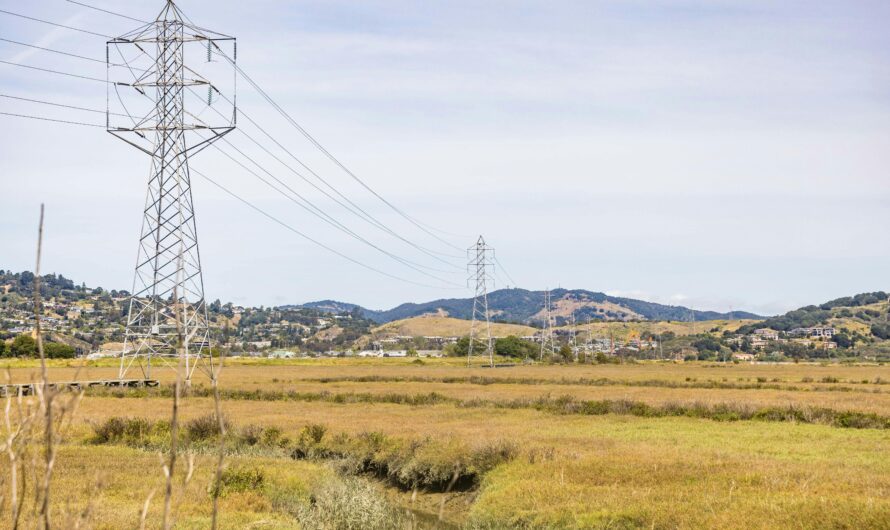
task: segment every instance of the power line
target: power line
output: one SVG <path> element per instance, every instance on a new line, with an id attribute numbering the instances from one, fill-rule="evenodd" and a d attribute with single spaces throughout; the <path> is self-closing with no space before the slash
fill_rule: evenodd
<path id="1" fill-rule="evenodd" d="M 206 180 L 237 200 L 274 222 L 295 233 L 301 237 L 334 254 L 366 269 L 395 280 L 414 285 L 428 288 L 443 289 L 453 289 L 444 287 L 431 285 L 418 282 L 397 276 L 378 269 L 348 256 L 337 250 L 309 236 L 239 196 L 214 180 L 195 169 L 191 167 L 190 171 L 196 174 Z"/>
<path id="2" fill-rule="evenodd" d="M 508 272 L 503 266 L 495 254 L 494 259 L 495 263 L 497 264 L 499 269 L 504 273 L 514 286 L 518 285 L 512 277 Z"/>
<path id="3" fill-rule="evenodd" d="M 400 277 L 383 271 L 348 256 L 303 233 L 239 196 L 194 168 L 190 168 L 190 171 L 198 175 L 228 194 L 276 223 L 299 235 L 305 239 L 357 265 L 392 279 L 422 287 L 438 289 L 455 289 L 461 287 L 445 287 L 427 284 Z M 1 115 L 75 125 L 99 128 L 105 128 L 104 125 L 30 115 L 11 113 L 0 111 Z"/>
<path id="4" fill-rule="evenodd" d="M 429 235 L 456 250 L 461 250 L 460 248 L 430 231 L 431 227 L 422 223 L 391 203 L 356 175 L 312 136 L 282 108 L 215 43 L 213 44 L 219 52 L 252 87 L 281 115 L 322 153 L 368 191 L 404 218 Z M 4 10 L 0 10 L 3 13 L 63 28 L 95 35 L 111 39 L 111 36 L 24 15 Z M 72 3 L 124 18 L 146 23 L 148 22 L 126 15 L 80 2 L 67 0 Z"/>
<path id="5" fill-rule="evenodd" d="M 325 179 L 319 175 L 277 140 L 241 109 L 239 109 L 239 114 L 244 117 L 274 143 L 323 184 L 355 209 L 351 208 L 316 185 L 289 164 L 282 160 L 241 128 L 237 130 L 281 164 L 308 184 L 345 209 L 376 227 L 435 259 L 458 270 L 463 270 L 454 264 L 443 259 L 439 256 L 457 257 L 452 255 L 437 252 L 417 244 L 396 232 L 356 204 Z M 234 102 L 217 90 L 220 96 L 230 104 L 234 106 Z M 219 116 L 224 117 L 217 109 L 213 109 Z"/>
<path id="6" fill-rule="evenodd" d="M 26 43 L 0 37 L 0 41 L 6 42 L 18 45 L 32 48 L 54 53 L 68 56 L 103 64 L 106 64 L 106 61 L 81 55 L 71 53 Z M 120 65 L 112 65 L 115 66 L 122 66 Z"/>
<path id="7" fill-rule="evenodd" d="M 26 118 L 30 119 L 53 122 L 75 125 L 103 128 L 105 128 L 105 125 L 74 121 L 57 119 L 38 116 L 4 112 L 0 110 L 0 115 L 4 115 L 14 117 Z"/>
<path id="8" fill-rule="evenodd" d="M 58 23 L 21 14 L 5 10 L 0 9 L 0 13 L 9 15 L 42 23 L 91 35 L 97 36 L 109 39 L 113 38 L 112 36 L 83 29 Z"/>
<path id="9" fill-rule="evenodd" d="M 299 202 L 273 185 L 218 146 L 212 145 L 224 155 L 277 192 L 290 200 L 308 212 L 352 237 L 412 269 L 433 279 L 449 284 L 457 286 L 457 284 L 424 271 L 421 267 L 428 268 L 400 257 L 378 246 L 359 235 L 319 208 L 272 174 L 248 155 L 223 138 L 224 142 L 274 180 L 304 202 Z"/>
<path id="10" fill-rule="evenodd" d="M 13 96 L 4 94 L 0 94 L 0 97 L 24 101 L 41 104 L 89 112 L 104 114 L 107 112 L 112 115 L 123 117 L 129 117 L 128 115 L 119 113 L 109 112 L 105 110 L 95 109 L 77 106 L 58 103 L 35 99 Z"/>
<path id="11" fill-rule="evenodd" d="M 332 154 L 282 108 L 215 43 L 210 41 L 227 61 L 231 63 L 237 72 L 254 87 L 267 102 L 323 154 L 369 192 L 401 216 L 426 233 L 448 246 L 458 251 L 462 249 L 430 231 L 434 230 L 445 233 L 428 226 L 409 215 L 386 199 L 361 179 Z M 112 36 L 78 28 L 4 10 L 0 10 L 0 12 L 10 15 L 67 29 L 112 39 Z M 145 21 L 119 13 L 80 2 L 71 2 L 79 5 L 117 16 L 141 22 Z"/>
<path id="12" fill-rule="evenodd" d="M 331 153 L 310 134 L 279 105 L 248 75 L 217 45 L 213 43 L 219 52 L 252 87 L 283 117 L 325 156 L 368 191 L 404 218 L 429 235 L 450 247 L 460 251 L 460 247 L 453 244 L 433 233 L 421 223 L 383 197 L 356 175 Z"/>
<path id="13" fill-rule="evenodd" d="M 107 80 L 98 78 L 65 72 L 44 68 L 27 65 L 23 64 L 0 60 L 0 63 L 49 73 L 77 78 L 99 82 L 106 84 L 120 84 L 127 85 L 123 83 L 114 83 Z"/>
<path id="14" fill-rule="evenodd" d="M 438 260 L 455 268 L 460 268 L 432 254 L 446 255 L 425 248 L 400 235 L 365 211 L 319 176 L 270 135 L 251 118 L 245 115 L 248 120 L 312 174 L 364 215 L 368 221 L 397 238 Z M 405 213 L 400 211 L 369 187 L 341 163 L 306 131 L 288 115 L 251 79 L 220 49 L 221 54 L 252 84 L 275 109 L 281 113 L 306 137 L 329 158 L 376 196 L 404 217 L 407 217 Z M 9 64 L 51 73 L 108 83 L 108 81 L 96 78 L 14 63 L 0 61 Z M 109 36 L 85 30 L 11 12 L 0 10 L 5 13 L 72 30 L 86 32 L 110 38 Z M 102 62 L 98 60 L 80 55 L 9 40 L 3 39 L 8 42 L 91 61 Z M 139 22 L 148 23 L 139 19 L 80 2 L 66 0 L 72 3 Z M 308 182 L 308 180 L 278 158 L 268 153 L 296 174 Z M 326 194 L 330 198 L 345 208 L 360 216 L 362 216 Z M 451 245 L 437 236 L 430 234 L 441 241 Z M 257 143 L 252 137 L 244 133 L 248 138 Z M 111 64 L 120 67 L 130 65 Z M 410 219 L 412 223 L 417 224 L 416 220 Z M 224 95 L 222 96 L 231 103 Z"/>
<path id="15" fill-rule="evenodd" d="M 253 80 L 236 65 L 233 60 L 226 55 L 221 49 L 220 52 L 233 66 L 266 100 L 281 114 L 287 118 L 289 122 L 319 149 L 326 156 L 334 162 L 370 192 L 397 212 L 404 217 L 422 229 L 418 222 L 400 210 L 384 198 L 378 194 L 348 169 L 319 143 L 279 106 Z M 1 13 L 58 27 L 71 30 L 107 38 L 113 38 L 108 35 L 58 23 L 4 10 L 0 10 Z M 5 61 L 0 61 L 0 63 L 12 65 L 58 75 L 61 75 L 111 84 L 118 84 L 126 86 L 126 83 L 111 83 L 107 80 L 55 70 L 43 68 Z M 3 112 L 2 114 L 12 116 L 49 121 L 96 127 L 103 127 L 102 125 L 90 124 L 83 122 L 78 122 L 66 120 L 60 120 L 36 116 L 23 115 Z M 61 54 L 86 60 L 97 62 L 102 61 L 79 55 L 50 49 L 6 39 L 2 39 L 12 43 Z M 98 10 L 110 14 L 119 16 L 144 23 L 144 21 L 131 17 L 93 6 L 84 3 L 67 0 L 70 2 L 89 8 Z M 82 110 L 97 112 L 95 109 L 85 109 L 87 108 L 58 104 L 37 100 L 31 100 L 33 102 Z M 438 237 L 430 233 L 435 238 L 455 248 L 457 247 Z M 268 135 L 265 131 L 258 126 L 253 120 L 249 120 L 258 128 Z M 264 168 L 248 157 L 249 160 L 262 169 Z M 393 256 L 397 260 L 404 263 L 405 259 Z M 452 283 L 437 277 L 431 276 L 436 279 L 448 283 Z M 313 172 L 314 175 L 330 187 L 326 182 Z M 28 100 L 27 98 L 18 98 L 10 96 L 15 99 Z M 357 261 L 347 257 L 351 261 L 364 265 Z M 393 235 L 398 235 L 387 228 Z M 374 219 L 378 225 L 383 225 Z M 386 274 L 389 276 L 399 279 L 400 278 Z M 126 65 L 112 65 L 115 66 L 128 66 Z M 336 223 L 342 225 L 338 221 L 333 221 Z M 304 167 L 309 168 L 300 162 Z M 404 240 L 410 244 L 410 241 Z M 415 284 L 418 282 L 410 282 Z M 338 191 L 337 193 L 343 196 Z M 279 146 L 281 145 L 276 141 Z M 385 251 L 382 252 L 389 254 Z M 116 113 L 116 115 L 121 115 Z M 280 192 L 280 190 L 275 189 Z"/>
<path id="16" fill-rule="evenodd" d="M 150 24 L 151 22 L 143 20 L 133 17 L 115 12 L 95 6 L 73 0 L 66 0 L 67 2 L 85 7 L 91 9 L 109 14 L 127 19 L 145 24 Z"/>

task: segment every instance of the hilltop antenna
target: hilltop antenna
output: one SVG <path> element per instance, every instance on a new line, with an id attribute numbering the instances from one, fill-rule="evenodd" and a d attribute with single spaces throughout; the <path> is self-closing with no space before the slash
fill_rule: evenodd
<path id="1" fill-rule="evenodd" d="M 468 267 L 469 276 L 468 283 L 473 283 L 475 287 L 467 361 L 467 366 L 470 367 L 476 338 L 477 317 L 484 318 L 487 341 L 486 349 L 489 359 L 489 366 L 494 368 L 493 353 L 493 344 L 487 293 L 487 287 L 489 282 L 494 286 L 494 279 L 488 272 L 492 270 L 493 265 L 490 260 L 494 258 L 494 249 L 486 245 L 484 238 L 480 235 L 475 245 L 467 250 L 469 262 Z"/>
<path id="2" fill-rule="evenodd" d="M 549 287 L 544 293 L 544 308 L 546 321 L 544 330 L 542 332 L 542 337 L 540 355 L 539 360 L 543 360 L 544 354 L 546 350 L 552 357 L 556 352 L 553 335 L 553 329 L 552 325 L 553 321 L 552 316 L 552 299 Z"/>
<path id="3" fill-rule="evenodd" d="M 196 118 L 211 101 L 213 92 L 221 93 L 219 86 L 208 79 L 235 65 L 201 61 L 205 46 L 225 46 L 235 52 L 235 38 L 195 27 L 171 0 L 167 0 L 163 9 L 155 20 L 105 43 L 109 93 L 113 90 L 115 98 L 107 97 L 106 131 L 151 156 L 151 165 L 133 285 L 129 306 L 124 347 L 121 353 L 119 378 L 123 379 L 133 364 L 138 364 L 147 379 L 151 376 L 152 359 L 157 358 L 167 365 L 181 372 L 182 379 L 188 384 L 195 369 L 199 366 L 215 379 L 209 348 L 208 310 L 205 301 L 189 167 L 189 158 L 235 128 L 236 107 L 232 102 L 230 116 L 219 123 L 208 123 Z M 205 85 L 209 95 L 206 99 L 196 91 Z M 121 72 L 112 68 L 122 68 L 127 79 L 112 79 Z M 234 73 L 232 69 L 232 98 L 234 102 Z"/>

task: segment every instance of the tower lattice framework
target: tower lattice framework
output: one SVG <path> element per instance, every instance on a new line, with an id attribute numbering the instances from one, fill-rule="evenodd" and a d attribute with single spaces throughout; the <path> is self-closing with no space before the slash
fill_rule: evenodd
<path id="1" fill-rule="evenodd" d="M 544 302 L 545 324 L 542 333 L 541 347 L 539 360 L 543 360 L 545 352 L 546 353 L 551 356 L 556 355 L 556 347 L 553 333 L 552 300 L 552 296 L 549 289 L 544 291 Z"/>
<path id="2" fill-rule="evenodd" d="M 136 364 L 146 378 L 151 377 L 152 360 L 156 360 L 177 370 L 187 383 L 200 366 L 212 379 L 215 375 L 210 354 L 210 329 L 204 289 L 189 165 L 190 157 L 233 129 L 235 124 L 234 102 L 230 122 L 211 126 L 197 118 L 202 104 L 211 105 L 213 91 L 220 90 L 190 62 L 192 47 L 210 63 L 211 55 L 226 53 L 219 43 L 231 43 L 232 54 L 226 56 L 234 67 L 234 38 L 193 26 L 172 1 L 168 1 L 156 20 L 107 43 L 109 77 L 122 66 L 131 77 L 125 81 L 116 81 L 108 101 L 119 100 L 130 121 L 112 124 L 112 116 L 122 116 L 119 112 L 108 111 L 108 131 L 151 156 L 151 164 L 138 248 L 133 287 L 129 303 L 124 347 L 121 354 L 119 376 L 122 380 Z M 121 64 L 113 60 L 115 53 L 125 60 L 134 53 L 137 59 Z M 145 114 L 132 115 L 131 109 L 139 109 L 141 104 Z M 127 96 L 137 100 L 128 105 L 124 100 Z M 122 95 L 120 86 L 131 89 Z"/>
<path id="3" fill-rule="evenodd" d="M 468 271 L 470 275 L 468 282 L 475 287 L 469 340 L 467 362 L 470 367 L 478 331 L 477 327 L 484 320 L 485 329 L 486 351 L 490 366 L 494 367 L 493 355 L 494 351 L 488 302 L 488 285 L 493 285 L 494 281 L 490 274 L 493 266 L 494 249 L 487 245 L 482 235 L 480 235 L 475 245 L 468 249 Z"/>

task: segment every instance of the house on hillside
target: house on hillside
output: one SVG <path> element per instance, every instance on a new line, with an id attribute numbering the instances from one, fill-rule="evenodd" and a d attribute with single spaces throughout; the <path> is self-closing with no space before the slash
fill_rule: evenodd
<path id="1" fill-rule="evenodd" d="M 776 331 L 768 328 L 761 328 L 754 331 L 754 335 L 759 338 L 763 340 L 778 340 L 780 334 Z"/>
<path id="2" fill-rule="evenodd" d="M 789 333 L 791 336 L 800 337 L 830 339 L 837 333 L 835 328 L 818 326 L 816 327 L 798 328 L 792 329 Z"/>

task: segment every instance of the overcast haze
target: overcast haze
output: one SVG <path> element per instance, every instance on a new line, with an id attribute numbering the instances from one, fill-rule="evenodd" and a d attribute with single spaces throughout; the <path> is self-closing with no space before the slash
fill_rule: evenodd
<path id="1" fill-rule="evenodd" d="M 733 309 L 769 313 L 865 291 L 890 290 L 890 31 L 890 3 L 883 1 L 642 1 L 252 2 L 184 0 L 178 4 L 198 25 L 238 36 L 238 64 L 336 156 L 383 196 L 422 222 L 447 232 L 440 237 L 464 249 L 482 232 L 513 279 L 524 288 L 580 288 L 717 311 Z M 3 134 L 0 144 L 0 269 L 32 269 L 39 202 L 48 207 L 44 269 L 93 285 L 130 289 L 150 160 L 102 130 L 0 116 Z M 420 287 L 375 274 L 307 242 L 192 175 L 207 298 L 258 306 L 331 298 L 384 309 L 402 302 L 470 296 L 468 289 Z M 191 165 L 290 225 L 364 263 L 412 281 L 437 283 L 320 222 L 211 149 L 198 154 Z M 460 254 L 392 212 L 312 148 L 245 83 L 239 80 L 238 105 L 347 196 L 411 241 L 450 254 Z M 0 64 L 0 93 L 105 109 L 104 85 Z M 374 243 L 410 260 L 438 268 L 442 264 L 363 223 L 304 184 L 238 133 L 231 140 L 300 192 Z M 106 40 L 0 14 L 0 36 L 104 60 Z M 0 2 L 0 8 L 116 36 L 139 24 L 61 1 Z M 105 66 L 0 42 L 0 60 L 105 78 Z M 104 124 L 104 116 L 0 98 L 0 110 Z M 90 0 L 94 4 L 145 19 L 154 18 L 164 2 Z M 465 273 L 432 273 L 463 285 Z M 245 133 L 263 137 L 241 119 Z"/>

